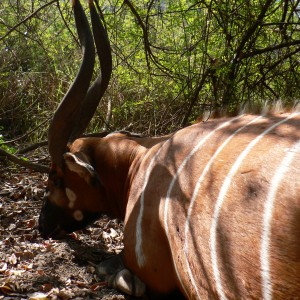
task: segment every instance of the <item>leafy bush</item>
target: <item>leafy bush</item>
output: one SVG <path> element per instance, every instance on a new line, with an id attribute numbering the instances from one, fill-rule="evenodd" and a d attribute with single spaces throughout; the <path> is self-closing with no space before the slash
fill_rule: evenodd
<path id="1" fill-rule="evenodd" d="M 280 100 L 288 104 L 300 98 L 300 70 L 299 66 L 300 36 L 299 7 L 298 2 L 276 1 L 199 1 L 128 1 L 122 2 L 101 0 L 100 5 L 103 12 L 112 47 L 114 68 L 111 83 L 89 127 L 88 131 L 99 131 L 105 128 L 112 130 L 126 128 L 147 134 L 161 134 L 170 132 L 193 121 L 208 110 L 225 109 L 234 114 L 241 105 Z M 77 42 L 70 3 L 44 0 L 14 2 L 3 0 L 0 4 L 1 15 L 0 30 L 0 123 L 6 130 L 6 134 L 12 137 L 31 132 L 26 141 L 45 139 L 49 121 L 54 111 L 76 74 L 81 60 L 80 48 Z"/>

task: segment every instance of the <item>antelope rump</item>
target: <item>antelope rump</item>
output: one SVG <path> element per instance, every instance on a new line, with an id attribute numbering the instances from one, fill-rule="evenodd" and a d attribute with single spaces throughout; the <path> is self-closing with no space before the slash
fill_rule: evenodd
<path id="1" fill-rule="evenodd" d="M 66 234 L 84 227 L 99 217 L 103 213 L 124 220 L 124 252 L 108 265 L 99 266 L 99 270 L 109 270 L 112 285 L 132 295 L 141 296 L 145 291 L 155 295 L 167 295 L 177 291 L 186 299 L 300 299 L 300 115 L 297 111 L 273 114 L 251 115 L 245 114 L 234 117 L 210 120 L 189 126 L 168 136 L 143 138 L 125 132 L 113 133 L 103 137 L 81 137 L 108 85 L 112 68 L 110 47 L 107 34 L 98 16 L 92 0 L 89 3 L 93 33 L 91 32 L 84 12 L 78 0 L 72 0 L 77 30 L 84 51 L 82 64 L 75 80 L 55 113 L 49 129 L 49 151 L 52 163 L 47 186 L 48 194 L 45 198 L 39 220 L 39 228 L 43 237 L 61 238 Z M 94 66 L 95 53 L 94 42 L 101 65 L 101 74 L 89 88 Z"/>

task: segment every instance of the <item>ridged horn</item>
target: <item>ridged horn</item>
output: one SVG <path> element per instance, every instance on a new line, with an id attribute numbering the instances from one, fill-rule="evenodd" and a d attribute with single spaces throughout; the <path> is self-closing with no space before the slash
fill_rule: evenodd
<path id="1" fill-rule="evenodd" d="M 83 134 L 90 121 L 94 114 L 100 101 L 108 86 L 111 77 L 112 69 L 112 60 L 111 49 L 109 39 L 106 31 L 102 23 L 96 10 L 94 5 L 93 0 L 89 0 L 90 12 L 94 39 L 100 64 L 100 68 L 101 72 L 89 89 L 86 96 L 84 101 L 81 106 L 77 119 L 78 121 L 74 128 L 70 138 L 70 142 L 74 141 L 77 138 Z"/>
<path id="2" fill-rule="evenodd" d="M 95 57 L 95 52 L 93 38 L 90 29 L 89 24 L 83 9 L 79 1 L 77 0 L 73 0 L 72 2 L 76 26 L 79 38 L 83 51 L 83 59 L 78 73 L 74 81 L 55 112 L 49 128 L 48 135 L 49 151 L 51 158 L 52 164 L 60 168 L 62 168 L 63 154 L 66 150 L 66 147 L 72 131 L 76 122 L 76 118 L 78 115 L 78 108 L 80 108 L 89 87 L 93 72 Z"/>

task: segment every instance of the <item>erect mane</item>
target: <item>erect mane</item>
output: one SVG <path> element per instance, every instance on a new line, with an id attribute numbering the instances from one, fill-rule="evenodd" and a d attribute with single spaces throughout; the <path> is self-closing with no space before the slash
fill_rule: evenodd
<path id="1" fill-rule="evenodd" d="M 209 119 L 214 119 L 226 117 L 232 117 L 244 114 L 252 114 L 261 115 L 289 113 L 300 111 L 300 101 L 298 100 L 291 101 L 289 104 L 283 103 L 282 99 L 270 102 L 270 101 L 249 102 L 245 103 L 234 109 L 230 108 L 231 107 L 213 109 L 211 110 L 206 110 L 198 117 L 194 123 L 205 121 Z"/>

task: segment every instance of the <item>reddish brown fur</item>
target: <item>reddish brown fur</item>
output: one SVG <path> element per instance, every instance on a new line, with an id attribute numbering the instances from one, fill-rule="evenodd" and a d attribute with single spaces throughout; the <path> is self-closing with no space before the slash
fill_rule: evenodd
<path id="1" fill-rule="evenodd" d="M 180 165 L 199 141 L 225 121 L 223 119 L 197 124 L 179 131 L 172 136 L 157 138 L 135 138 L 120 134 L 113 134 L 103 138 L 85 138 L 76 140 L 69 148 L 72 153 L 81 152 L 85 153 L 98 174 L 105 190 L 92 189 L 76 173 L 66 170 L 64 176 L 66 185 L 74 191 L 78 198 L 75 203 L 75 209 L 105 212 L 124 220 L 124 250 L 123 257 L 125 265 L 139 277 L 151 289 L 160 293 L 166 293 L 178 288 L 190 300 L 198 297 L 191 280 L 188 267 L 193 275 L 201 299 L 220 299 L 212 267 L 210 237 L 212 217 L 222 184 L 241 152 L 264 130 L 279 121 L 284 119 L 287 115 L 277 115 L 265 117 L 246 127 L 230 141 L 214 160 L 201 185 L 196 201 L 192 210 L 188 235 L 188 265 L 184 253 L 185 222 L 190 203 L 197 180 L 210 159 L 227 137 L 255 117 L 247 115 L 216 131 L 209 139 L 188 161 L 178 177 L 171 192 L 166 226 L 164 218 L 167 191 Z M 260 255 L 263 211 L 272 178 L 285 155 L 300 138 L 300 119 L 299 115 L 278 126 L 259 141 L 242 162 L 233 178 L 221 209 L 217 230 L 217 261 L 225 296 L 230 299 L 262 298 L 262 285 Z M 300 150 L 296 155 L 281 183 L 275 200 L 271 228 L 270 261 L 273 299 L 285 298 L 298 299 L 300 292 Z M 161 151 L 154 163 L 144 190 L 144 211 L 142 219 L 142 243 L 141 250 L 145 258 L 145 265 L 139 266 L 135 249 L 137 224 L 141 207 L 141 199 L 147 171 L 152 159 L 161 146 Z M 60 195 L 59 205 L 67 208 L 67 197 Z M 50 180 L 50 194 L 55 195 Z M 56 195 L 49 200 L 58 199 Z"/>
<path id="2" fill-rule="evenodd" d="M 93 1 L 89 1 L 93 34 L 89 31 L 89 24 L 79 0 L 73 0 L 73 7 L 77 30 L 84 50 L 83 62 L 76 78 L 54 115 L 49 131 L 49 149 L 52 165 L 48 183 L 49 195 L 44 202 L 39 221 L 40 231 L 44 237 L 59 237 L 66 233 L 82 228 L 98 217 L 101 211 L 124 220 L 124 248 L 123 259 L 125 266 L 133 272 L 154 292 L 167 293 L 177 289 L 188 299 L 300 299 L 300 115 L 276 114 L 258 119 L 250 115 L 229 119 L 212 120 L 185 128 L 170 136 L 159 138 L 139 138 L 124 134 L 112 134 L 102 138 L 87 138 L 75 140 L 85 129 L 108 85 L 112 69 L 111 52 L 107 34 L 94 7 Z M 88 88 L 93 73 L 95 41 L 102 75 Z M 129 292 L 135 292 L 124 283 L 117 286 Z M 69 147 L 69 152 L 65 153 L 67 141 L 74 141 Z M 139 291 L 144 291 L 141 283 Z M 140 282 L 134 277 L 133 282 Z"/>

